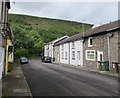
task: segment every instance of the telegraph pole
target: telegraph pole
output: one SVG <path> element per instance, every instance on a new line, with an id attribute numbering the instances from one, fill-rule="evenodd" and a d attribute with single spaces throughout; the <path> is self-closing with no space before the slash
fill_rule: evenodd
<path id="1" fill-rule="evenodd" d="M 84 20 L 82 18 L 82 27 L 83 37 L 83 41 L 84 39 Z"/>
<path id="2" fill-rule="evenodd" d="M 82 51 L 83 51 L 84 47 L 84 43 L 83 45 L 84 41 L 84 20 L 82 18 L 82 31 L 83 35 L 82 46 Z M 83 58 L 82 60 L 82 68 L 84 65 L 83 64 L 84 60 Z M 81 51 L 82 59 L 83 57 L 83 52 L 82 53 Z"/>

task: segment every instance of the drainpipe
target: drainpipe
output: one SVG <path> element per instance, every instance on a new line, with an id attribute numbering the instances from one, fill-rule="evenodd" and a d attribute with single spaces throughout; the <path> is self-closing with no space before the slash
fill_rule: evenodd
<path id="1" fill-rule="evenodd" d="M 82 47 L 81 52 L 82 58 L 81 56 L 82 62 L 81 68 L 82 66 L 83 68 L 84 62 L 84 55 L 83 57 L 84 49 L 84 41 L 86 40 L 82 39 L 81 41 L 82 45 L 81 49 Z"/>
<path id="2" fill-rule="evenodd" d="M 111 68 L 111 64 L 110 61 L 111 63 L 110 56 L 110 36 L 108 36 L 108 55 L 109 67 L 109 72 Z"/>
<path id="3" fill-rule="evenodd" d="M 69 51 L 68 49 L 69 59 L 69 65 L 70 63 L 70 43 L 68 43 L 68 47 Z"/>
<path id="4" fill-rule="evenodd" d="M 9 62 L 8 53 L 8 49 L 9 41 L 9 37 L 7 35 L 6 42 L 6 57 L 5 70 L 5 75 L 7 75 L 8 69 L 8 60 Z"/>
<path id="5" fill-rule="evenodd" d="M 112 37 L 114 35 L 110 33 L 107 34 L 108 38 L 108 56 L 109 66 L 109 70 L 111 70 L 111 64 L 110 51 L 110 37 Z"/>

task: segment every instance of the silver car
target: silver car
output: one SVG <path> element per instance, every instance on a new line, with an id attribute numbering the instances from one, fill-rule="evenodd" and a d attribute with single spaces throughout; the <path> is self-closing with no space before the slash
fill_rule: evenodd
<path id="1" fill-rule="evenodd" d="M 20 63 L 23 64 L 28 63 L 28 59 L 25 57 L 21 57 L 20 59 Z"/>

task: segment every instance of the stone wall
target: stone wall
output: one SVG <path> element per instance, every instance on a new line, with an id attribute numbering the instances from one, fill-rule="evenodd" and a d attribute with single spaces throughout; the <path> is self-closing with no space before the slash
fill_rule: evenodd
<path id="1" fill-rule="evenodd" d="M 120 64 L 120 28 L 118 31 L 118 61 Z M 119 25 L 120 25 L 120 24 L 119 23 Z"/>
<path id="2" fill-rule="evenodd" d="M 116 61 L 114 62 L 118 62 L 118 31 L 114 32 L 113 38 L 112 36 L 110 39 L 110 54 L 111 62 Z"/>
<path id="3" fill-rule="evenodd" d="M 55 46 L 54 49 L 54 53 L 55 63 L 60 63 L 60 46 L 58 45 L 59 46 Z"/>
<path id="4" fill-rule="evenodd" d="M 97 70 L 97 66 L 98 62 L 97 64 L 98 60 L 97 51 L 103 51 L 103 59 L 104 61 L 108 61 L 108 35 L 105 33 L 97 36 L 90 36 L 92 37 L 93 45 L 92 47 L 88 47 L 88 38 L 85 39 L 83 46 L 83 51 L 84 51 L 83 55 L 84 67 L 88 68 L 89 69 Z M 113 33 L 115 34 L 111 37 L 110 38 L 110 53 L 111 61 L 115 61 L 118 62 L 118 32 L 113 31 L 115 32 L 111 32 L 109 33 Z M 86 50 L 95 50 L 95 59 L 94 61 L 86 60 Z"/>
<path id="5" fill-rule="evenodd" d="M 7 39 L 3 38 L 2 34 L 1 36 L 1 31 L 0 33 L 0 47 L 1 47 L 5 48 L 6 40 Z"/>

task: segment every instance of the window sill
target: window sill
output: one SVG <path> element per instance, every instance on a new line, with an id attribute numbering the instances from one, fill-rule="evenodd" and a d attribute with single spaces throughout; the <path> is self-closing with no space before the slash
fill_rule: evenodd
<path id="1" fill-rule="evenodd" d="M 92 44 L 91 46 L 87 46 L 90 48 L 94 47 L 93 46 Z"/>
<path id="2" fill-rule="evenodd" d="M 73 57 L 72 60 L 75 60 Z"/>
<path id="3" fill-rule="evenodd" d="M 94 59 L 87 59 L 85 60 L 92 61 L 97 61 Z"/>

